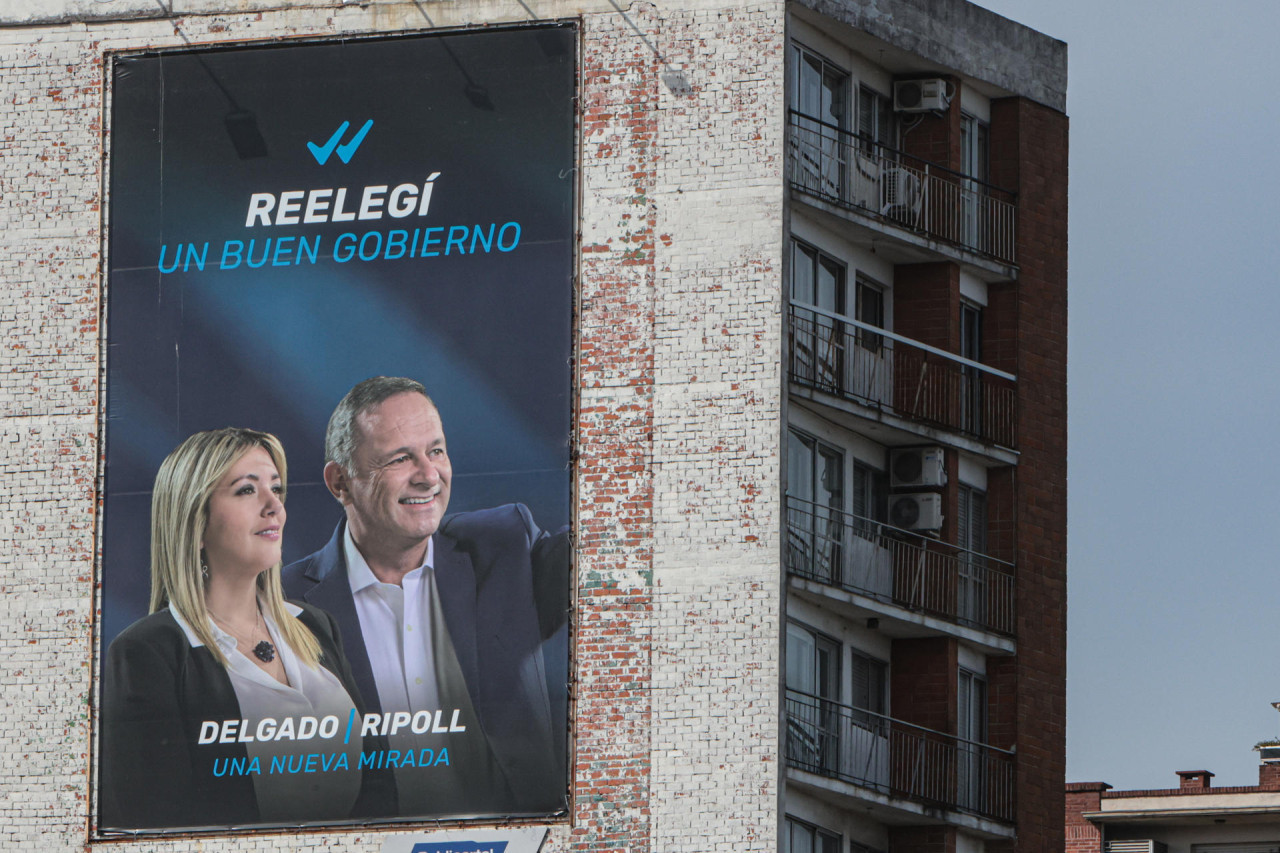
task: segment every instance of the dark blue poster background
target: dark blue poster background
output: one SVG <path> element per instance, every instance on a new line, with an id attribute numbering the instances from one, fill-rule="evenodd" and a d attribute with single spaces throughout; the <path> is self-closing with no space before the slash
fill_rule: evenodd
<path id="1" fill-rule="evenodd" d="M 111 124 L 105 522 L 102 562 L 103 646 L 147 611 L 149 494 L 159 464 L 185 437 L 200 429 L 244 425 L 280 436 L 289 457 L 289 496 L 285 564 L 323 546 L 342 512 L 322 482 L 324 428 L 335 404 L 354 383 L 374 375 L 404 375 L 423 381 L 442 414 L 454 471 L 450 512 L 523 501 L 543 529 L 556 529 L 569 521 L 569 451 L 574 144 L 574 42 L 571 28 L 551 28 L 139 56 L 116 61 Z M 358 214 L 365 186 L 385 186 L 377 219 L 305 224 L 307 197 L 298 198 L 297 224 L 245 226 L 253 194 L 334 189 L 314 216 L 333 216 L 336 189 L 347 189 L 344 212 Z M 427 215 L 390 216 L 390 195 L 402 183 L 421 187 L 436 172 Z M 251 113 L 267 155 L 241 159 L 227 125 L 242 125 Z M 371 119 L 373 123 L 344 164 L 340 143 L 322 165 L 307 143 L 323 148 L 346 121 L 345 144 Z"/>
<path id="2" fill-rule="evenodd" d="M 323 547 L 342 514 L 322 480 L 324 432 L 333 407 L 353 385 L 374 375 L 409 376 L 425 384 L 441 414 L 453 468 L 449 513 L 523 502 L 542 530 L 561 531 L 569 524 L 574 234 L 576 32 L 571 25 L 154 53 L 115 58 L 111 109 L 103 512 L 101 651 L 148 610 L 150 492 L 161 461 L 195 431 L 230 426 L 267 430 L 281 438 L 289 462 L 285 565 Z M 549 675 L 567 672 L 568 643 L 563 630 L 544 647 Z M 567 720 L 565 691 L 552 692 L 552 720 Z M 565 784 L 551 794 L 563 810 Z"/>

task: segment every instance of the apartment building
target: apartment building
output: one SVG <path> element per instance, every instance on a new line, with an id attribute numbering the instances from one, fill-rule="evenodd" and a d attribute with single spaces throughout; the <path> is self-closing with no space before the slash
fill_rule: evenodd
<path id="1" fill-rule="evenodd" d="M 1213 786 L 1214 773 L 1206 770 L 1177 771 L 1178 787 L 1147 789 L 1115 790 L 1105 782 L 1070 783 L 1066 787 L 1065 831 L 1067 853 L 1268 853 L 1280 847 L 1280 750 L 1271 745 L 1262 747 L 1257 785 Z"/>
<path id="2" fill-rule="evenodd" d="M 1065 604 L 1066 130 L 1061 87 L 1066 65 L 1061 44 L 963 4 L 934 4 L 924 28 L 859 4 L 798 3 L 789 6 L 787 131 L 786 490 L 785 831 L 790 853 L 841 853 L 1058 849 L 1054 779 L 1063 773 Z"/>
<path id="3" fill-rule="evenodd" d="M 0 681 L 5 693 L 0 809 L 10 846 L 48 850 L 310 850 L 406 853 L 509 843 L 509 852 L 1058 853 L 1062 848 L 1065 709 L 1067 156 L 1066 45 L 963 0 L 692 0 L 688 2 L 376 0 L 51 0 L 0 5 L 1 186 L 0 364 Z M 568 621 L 542 651 L 546 671 L 568 673 L 547 691 L 546 715 L 565 766 L 545 812 L 394 810 L 368 821 L 336 809 L 304 824 L 104 825 L 100 803 L 103 658 L 111 637 L 147 612 L 147 495 L 160 459 L 191 431 L 235 423 L 283 435 L 291 474 L 285 563 L 321 548 L 342 510 L 322 486 L 324 423 L 345 389 L 378 371 L 421 378 L 444 412 L 454 464 L 451 512 L 523 502 L 546 528 L 569 521 Z M 556 339 L 535 353 L 530 328 Z"/>

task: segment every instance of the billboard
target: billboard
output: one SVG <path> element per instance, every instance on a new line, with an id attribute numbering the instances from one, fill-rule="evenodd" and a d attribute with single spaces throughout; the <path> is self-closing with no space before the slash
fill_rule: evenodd
<path id="1" fill-rule="evenodd" d="M 112 69 L 105 350 L 97 827 L 99 835 L 563 813 L 567 807 L 567 694 L 575 139 L 576 30 L 570 25 L 147 53 L 116 57 Z M 340 400 L 357 386 L 370 392 L 350 416 L 345 458 L 326 459 L 326 428 Z M 228 426 L 278 437 L 285 458 L 259 433 L 216 433 L 240 442 L 225 459 L 199 433 Z"/>

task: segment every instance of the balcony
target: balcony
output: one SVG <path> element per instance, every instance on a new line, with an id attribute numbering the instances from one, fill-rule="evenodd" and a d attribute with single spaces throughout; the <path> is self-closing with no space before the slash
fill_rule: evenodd
<path id="1" fill-rule="evenodd" d="M 792 187 L 833 204 L 1004 263 L 1015 264 L 1015 194 L 872 141 L 793 110 L 789 114 L 789 179 Z"/>
<path id="2" fill-rule="evenodd" d="M 792 382 L 851 401 L 970 436 L 984 442 L 1012 449 L 1016 448 L 1016 376 L 816 306 L 792 303 L 789 319 L 791 347 L 789 373 Z"/>
<path id="3" fill-rule="evenodd" d="M 790 496 L 787 500 L 787 535 L 786 568 L 789 575 L 816 582 L 911 611 L 925 613 L 954 624 L 1011 637 L 1015 631 L 1015 581 L 1011 564 L 877 521 L 841 512 Z"/>
<path id="4" fill-rule="evenodd" d="M 1014 821 L 1014 764 L 1011 752 L 789 689 L 786 698 L 787 724 L 786 758 L 788 766 L 929 807 L 941 808 L 1005 822 Z"/>

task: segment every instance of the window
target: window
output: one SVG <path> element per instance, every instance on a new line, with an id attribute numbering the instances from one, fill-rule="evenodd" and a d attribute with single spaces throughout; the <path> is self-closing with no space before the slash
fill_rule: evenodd
<path id="1" fill-rule="evenodd" d="M 987 549 L 987 522 L 986 493 L 962 484 L 958 487 L 957 502 L 957 545 L 967 550 L 961 553 L 957 589 L 958 616 L 965 621 L 980 625 L 985 624 L 986 618 L 988 590 L 987 568 L 984 557 Z"/>
<path id="2" fill-rule="evenodd" d="M 836 704 L 839 691 L 839 643 L 797 623 L 787 625 L 786 658 L 786 673 L 788 721 L 787 752 L 788 760 L 805 769 L 816 772 L 835 773 L 838 753 L 838 716 Z"/>
<path id="3" fill-rule="evenodd" d="M 890 780 L 890 724 L 887 715 L 888 664 L 858 650 L 850 650 L 850 707 L 847 712 L 848 722 L 841 729 L 842 778 L 856 779 L 859 784 L 888 792 Z"/>
<path id="4" fill-rule="evenodd" d="M 839 200 L 845 198 L 844 188 L 847 182 L 847 148 L 841 135 L 849 129 L 849 74 L 818 55 L 798 45 L 793 45 L 791 54 L 793 88 L 791 94 L 791 105 L 798 115 L 794 118 L 791 139 L 791 160 L 792 180 L 806 190 Z"/>
<path id="5" fill-rule="evenodd" d="M 984 225 L 990 173 L 989 154 L 989 129 L 987 124 L 968 114 L 961 114 L 961 171 L 969 179 L 962 181 L 961 240 L 965 245 L 984 250 Z"/>
<path id="6" fill-rule="evenodd" d="M 804 116 L 847 130 L 849 112 L 848 108 L 849 74 L 817 54 L 797 44 L 792 45 L 793 76 L 792 107 Z"/>
<path id="7" fill-rule="evenodd" d="M 808 244 L 793 239 L 792 276 L 791 299 L 796 302 L 811 304 L 832 312 L 843 314 L 845 309 L 845 265 L 837 259 Z"/>
<path id="8" fill-rule="evenodd" d="M 961 367 L 960 408 L 960 425 L 963 430 L 975 435 L 981 435 L 983 426 L 982 399 L 982 372 L 977 368 L 966 365 Z M 960 304 L 960 357 L 980 363 L 982 358 L 982 311 L 978 305 L 966 301 Z"/>
<path id="9" fill-rule="evenodd" d="M 792 371 L 795 378 L 832 391 L 839 391 L 842 386 L 845 345 L 845 325 L 826 314 L 802 308 L 793 308 L 793 356 Z M 791 297 L 793 302 L 815 306 L 833 314 L 844 315 L 846 301 L 846 269 L 840 261 L 801 241 L 792 240 Z"/>
<path id="10" fill-rule="evenodd" d="M 958 674 L 958 746 L 957 767 L 958 803 L 963 807 L 979 811 L 986 810 L 986 751 L 984 746 L 987 740 L 987 684 L 984 677 L 961 667 Z"/>
<path id="11" fill-rule="evenodd" d="M 788 453 L 788 571 L 799 575 L 830 583 L 839 581 L 842 533 L 841 524 L 844 506 L 843 455 L 841 451 L 824 443 L 813 437 L 793 429 L 789 432 Z"/>
<path id="12" fill-rule="evenodd" d="M 787 815 L 786 820 L 784 853 L 841 853 L 841 839 L 839 835 Z"/>
<path id="13" fill-rule="evenodd" d="M 786 681 L 788 689 L 821 698 L 835 700 L 838 696 L 839 652 L 840 646 L 838 642 L 799 624 L 789 623 L 787 633 L 786 660 L 787 664 Z"/>
<path id="14" fill-rule="evenodd" d="M 987 685 L 985 676 L 960 667 L 958 681 L 958 724 L 960 737 L 978 744 L 985 744 L 987 739 Z"/>
<path id="15" fill-rule="evenodd" d="M 887 513 L 887 478 L 884 472 L 861 461 L 854 460 L 851 473 L 851 513 L 847 523 L 849 534 L 843 542 L 842 587 L 885 601 L 892 601 L 894 592 L 894 560 L 892 544 L 884 534 L 884 524 Z"/>
<path id="16" fill-rule="evenodd" d="M 962 547 L 979 554 L 985 554 L 987 547 L 987 528 L 986 493 L 961 483 L 958 490 L 958 544 Z"/>
<path id="17" fill-rule="evenodd" d="M 960 356 L 975 361 L 981 361 L 981 307 L 973 303 L 965 301 L 960 305 Z"/>
<path id="18" fill-rule="evenodd" d="M 855 278 L 853 316 L 860 324 L 846 337 L 850 342 L 850 357 L 845 366 L 845 394 L 874 405 L 884 405 L 892 403 L 892 380 L 891 339 L 873 330 L 886 328 L 886 291 L 880 284 L 859 272 Z"/>
<path id="19" fill-rule="evenodd" d="M 878 524 L 886 521 L 887 494 L 885 473 L 859 461 L 854 461 L 853 466 L 853 479 L 852 512 L 854 516 L 854 531 L 857 535 L 874 540 L 879 535 Z"/>
<path id="20" fill-rule="evenodd" d="M 868 728 L 879 729 L 884 727 L 882 718 L 887 712 L 887 687 L 888 665 L 884 662 L 853 649 L 850 653 L 851 659 L 851 705 L 856 709 L 871 713 L 854 715 L 855 722 Z"/>
<path id="21" fill-rule="evenodd" d="M 857 132 L 860 148 L 869 155 L 888 156 L 888 152 L 878 149 L 878 147 L 897 148 L 897 130 L 891 103 L 889 98 L 864 85 L 859 87 L 858 96 L 858 125 Z"/>
<path id="22" fill-rule="evenodd" d="M 989 126 L 971 115 L 962 113 L 961 124 L 961 171 L 967 176 L 985 184 L 989 181 Z"/>
<path id="23" fill-rule="evenodd" d="M 885 296 L 883 288 L 863 275 L 858 275 L 856 280 L 855 319 L 877 328 L 884 328 L 885 320 Z M 869 352 L 878 353 L 881 349 L 883 340 L 882 336 L 859 328 L 857 338 L 858 345 Z"/>

